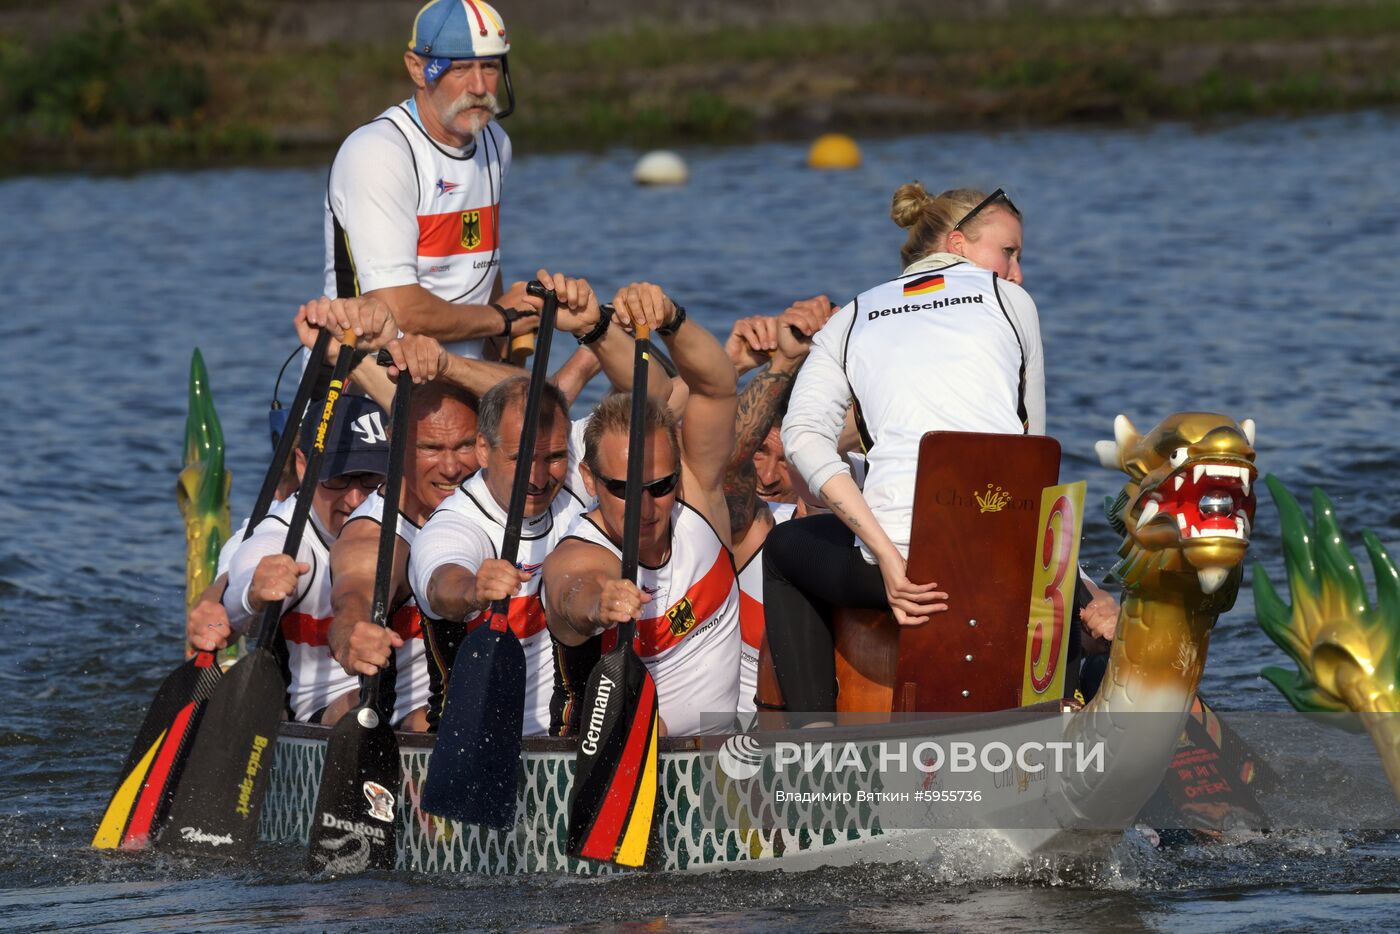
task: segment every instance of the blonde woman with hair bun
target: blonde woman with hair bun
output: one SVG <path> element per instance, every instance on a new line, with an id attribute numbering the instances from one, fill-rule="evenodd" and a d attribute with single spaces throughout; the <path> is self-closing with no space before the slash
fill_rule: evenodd
<path id="1" fill-rule="evenodd" d="M 898 187 L 892 199 L 890 217 L 907 232 L 898 276 L 865 291 L 840 310 L 814 338 L 811 352 L 796 380 L 781 433 L 787 459 L 833 512 L 783 523 L 772 531 L 764 546 L 764 596 L 767 634 L 788 711 L 834 711 L 836 691 L 829 607 L 890 608 L 900 625 L 924 625 L 947 608 L 948 596 L 935 583 L 915 584 L 905 575 L 919 439 L 930 430 L 1044 434 L 1044 364 L 1036 304 L 1021 286 L 1022 214 L 1002 190 L 953 189 L 934 196 L 915 182 Z M 848 409 L 854 406 L 867 456 L 864 489 L 858 487 L 836 444 Z"/>

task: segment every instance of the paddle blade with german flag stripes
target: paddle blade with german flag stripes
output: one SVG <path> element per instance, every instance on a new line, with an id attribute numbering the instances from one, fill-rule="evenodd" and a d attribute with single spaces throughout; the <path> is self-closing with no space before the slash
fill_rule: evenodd
<path id="1" fill-rule="evenodd" d="M 173 671 L 162 683 L 150 705 L 119 775 L 118 782 L 91 844 L 98 849 L 143 849 L 163 817 L 188 748 L 188 739 L 196 727 L 204 704 L 219 679 L 221 672 L 211 653 L 201 651 Z"/>
<path id="2" fill-rule="evenodd" d="M 580 724 L 580 740 L 569 804 L 567 851 L 570 856 L 639 868 L 644 862 L 658 795 L 658 705 L 654 680 L 628 641 L 599 660 L 589 677 Z"/>

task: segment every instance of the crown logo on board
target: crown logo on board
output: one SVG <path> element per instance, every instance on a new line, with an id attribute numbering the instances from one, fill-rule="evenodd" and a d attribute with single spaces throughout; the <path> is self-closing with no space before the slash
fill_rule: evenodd
<path id="1" fill-rule="evenodd" d="M 989 482 L 984 493 L 975 493 L 974 497 L 979 506 L 979 511 L 983 513 L 1001 511 L 1011 499 L 1011 495 L 1003 490 L 1001 486 L 994 486 Z"/>

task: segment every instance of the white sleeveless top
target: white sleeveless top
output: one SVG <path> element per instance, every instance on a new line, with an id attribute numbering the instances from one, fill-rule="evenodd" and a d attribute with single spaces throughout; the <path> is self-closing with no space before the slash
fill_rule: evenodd
<path id="1" fill-rule="evenodd" d="M 302 537 L 296 560 L 310 565 L 311 572 L 299 576 L 296 589 L 284 602 L 280 624 L 288 652 L 289 680 L 289 703 L 294 719 L 303 722 L 343 694 L 358 690 L 358 676 L 348 675 L 330 653 L 328 633 L 332 617 L 330 564 L 327 540 L 313 512 Z M 257 566 L 264 556 L 281 554 L 297 499 L 295 494 L 274 505 L 250 537 L 237 548 L 231 558 L 225 604 L 232 625 L 241 631 L 259 615 L 248 606 L 248 593 Z"/>
<path id="2" fill-rule="evenodd" d="M 726 732 L 732 727 L 732 716 L 737 710 L 739 688 L 737 659 L 740 651 L 739 591 L 731 552 L 702 515 L 678 499 L 671 513 L 671 554 L 666 564 L 654 569 L 639 564 L 637 585 L 654 599 L 641 610 L 648 615 L 638 621 L 634 647 L 655 681 L 660 713 L 671 736 Z M 585 515 L 575 521 L 567 536 L 599 545 L 620 558 L 620 548 Z M 616 629 L 605 632 L 602 647 L 605 653 L 615 646 Z"/>
<path id="3" fill-rule="evenodd" d="M 392 611 L 389 625 L 404 641 L 404 645 L 395 650 L 394 702 L 391 723 L 397 724 L 412 711 L 427 704 L 429 696 L 429 677 L 426 659 L 426 649 L 419 608 L 412 595 Z M 347 519 L 346 524 L 363 519 L 381 526 L 385 500 L 379 490 L 375 490 Z M 409 547 L 411 561 L 412 549 L 420 528 L 397 512 L 397 534 Z"/>
<path id="4" fill-rule="evenodd" d="M 495 121 L 486 124 L 466 150 L 453 149 L 432 139 L 417 121 L 415 102 L 411 99 L 392 107 L 349 135 L 341 147 L 330 170 L 325 215 L 325 294 L 332 297 L 349 297 L 378 289 L 417 283 L 442 300 L 460 304 L 488 303 L 499 266 L 499 211 L 504 179 L 511 162 L 511 141 Z M 447 349 L 464 357 L 481 358 L 482 340 L 449 343 Z"/>
<path id="5" fill-rule="evenodd" d="M 581 501 L 567 485 L 561 488 L 545 513 L 524 519 L 516 561 L 517 567 L 531 574 L 531 578 L 509 602 L 508 615 L 510 627 L 523 646 L 526 660 L 526 692 L 522 735 L 547 735 L 555 670 L 550 634 L 539 595 L 542 563 L 584 510 Z M 480 472 L 463 483 L 427 520 L 411 551 L 409 579 L 420 607 L 435 621 L 441 618 L 426 601 L 429 580 L 437 568 L 454 563 L 476 573 L 484 560 L 498 558 L 504 541 L 507 516 L 489 490 Z M 468 633 L 485 623 L 489 609 L 466 621 Z"/>

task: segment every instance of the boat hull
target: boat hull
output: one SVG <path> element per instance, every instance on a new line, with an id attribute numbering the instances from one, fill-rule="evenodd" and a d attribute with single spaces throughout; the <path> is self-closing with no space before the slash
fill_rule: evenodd
<path id="1" fill-rule="evenodd" d="M 864 769 L 771 765 L 744 781 L 731 780 L 721 762 L 722 737 L 666 739 L 660 758 L 661 802 L 645 869 L 690 872 L 725 869 L 796 870 L 861 862 L 925 861 L 943 858 L 974 859 L 980 872 L 1013 871 L 1028 855 L 1047 852 L 1080 854 L 1113 843 L 1124 826 L 1079 826 L 1063 803 L 1064 785 L 1055 774 L 1029 775 L 1014 766 L 971 778 L 981 797 L 976 807 L 929 803 L 927 825 L 919 826 L 906 805 L 893 820 L 890 811 L 868 799 L 873 795 L 916 795 L 951 784 L 947 774 L 876 774 Z M 516 827 L 507 833 L 461 824 L 421 812 L 418 802 L 434 740 L 421 734 L 400 734 L 403 778 L 398 801 L 399 869 L 427 873 L 519 874 L 524 873 L 610 874 L 626 870 L 565 855 L 567 805 L 574 769 L 574 743 L 564 740 L 527 740 L 521 763 Z M 283 724 L 262 822 L 262 840 L 306 846 L 329 729 L 299 724 Z M 1062 734 L 1069 715 L 1055 712 L 1009 724 L 995 715 L 955 718 L 956 727 L 907 724 L 887 727 L 876 740 L 867 731 L 849 732 L 863 748 L 873 743 L 957 737 L 973 742 Z M 777 789 L 820 788 L 812 800 L 772 805 Z M 812 737 L 815 730 L 775 735 Z M 1145 784 L 1144 799 L 1157 784 L 1154 779 Z M 772 749 L 773 736 L 757 736 Z"/>

